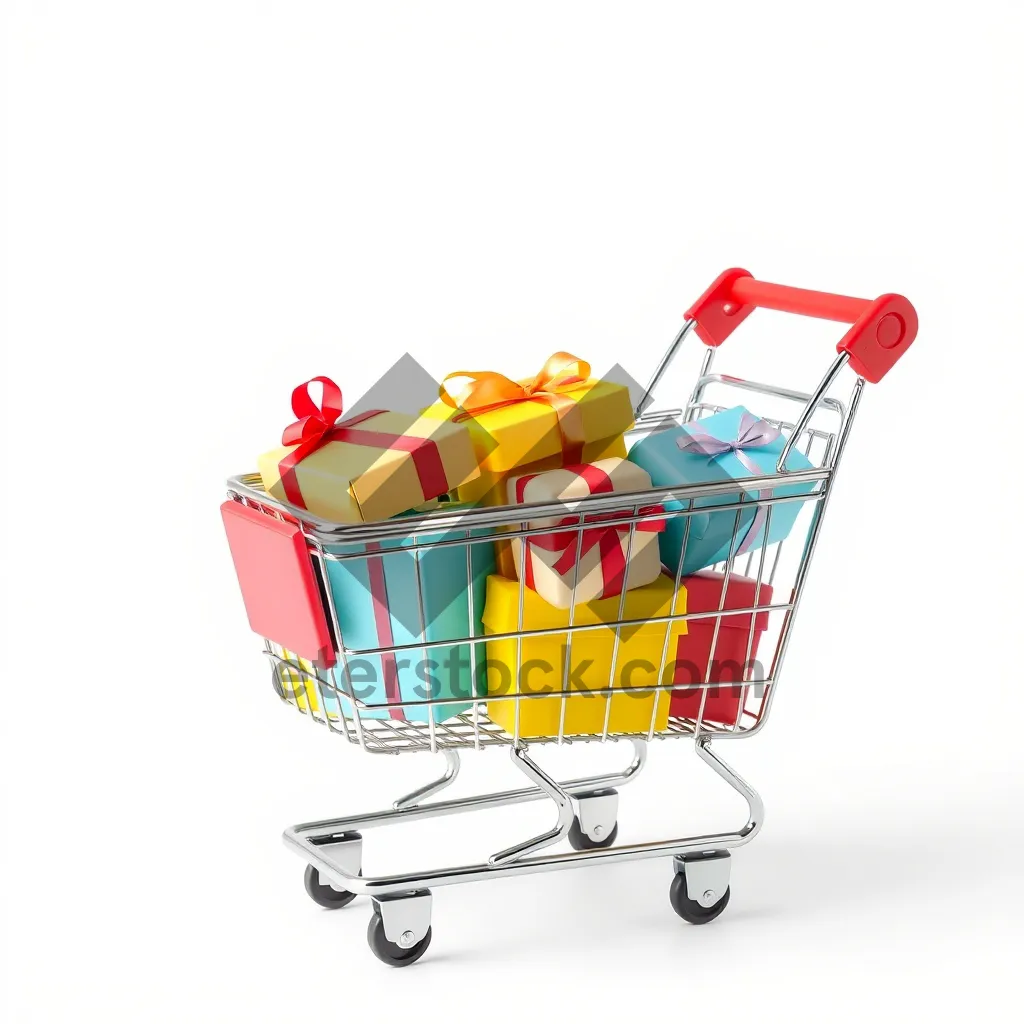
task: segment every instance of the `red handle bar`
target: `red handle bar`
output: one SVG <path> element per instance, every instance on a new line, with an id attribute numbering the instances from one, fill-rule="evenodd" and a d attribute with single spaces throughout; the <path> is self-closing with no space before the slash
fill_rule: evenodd
<path id="1" fill-rule="evenodd" d="M 731 269 L 724 272 L 684 315 L 695 322 L 696 334 L 709 346 L 719 346 L 756 307 L 847 323 L 852 325 L 837 345 L 837 352 L 846 352 L 853 370 L 870 382 L 877 383 L 899 359 L 917 336 L 918 321 L 916 311 L 906 298 L 897 294 L 885 294 L 873 300 L 862 299 L 757 281 L 744 269 Z"/>

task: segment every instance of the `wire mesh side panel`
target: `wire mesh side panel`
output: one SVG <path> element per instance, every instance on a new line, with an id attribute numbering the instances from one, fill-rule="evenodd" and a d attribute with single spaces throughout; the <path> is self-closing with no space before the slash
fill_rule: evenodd
<path id="1" fill-rule="evenodd" d="M 670 727 L 685 733 L 737 734 L 749 731 L 760 725 L 767 713 L 769 693 L 776 682 L 775 671 L 781 646 L 791 623 L 800 578 L 828 482 L 812 498 L 796 501 L 797 515 L 788 532 L 778 541 L 748 550 L 744 555 L 734 547 L 729 559 L 717 563 L 697 576 L 720 576 L 718 613 L 700 623 L 691 622 L 691 632 L 704 633 L 704 643 L 696 648 L 713 652 L 709 661 L 685 666 L 681 674 L 688 684 L 674 703 L 677 712 Z M 809 428 L 799 440 L 798 448 L 814 466 L 830 467 L 836 441 L 835 433 Z M 774 524 L 787 503 L 757 501 L 764 514 L 764 534 L 772 537 Z M 695 419 L 721 411 L 721 407 L 702 402 L 690 409 Z M 782 420 L 768 420 L 787 433 L 793 426 Z M 689 590 L 696 592 L 695 580 L 688 580 Z"/>
<path id="2" fill-rule="evenodd" d="M 713 733 L 731 735 L 747 733 L 760 726 L 766 718 L 782 652 L 790 629 L 812 543 L 830 479 L 822 483 L 812 500 L 802 501 L 792 529 L 776 543 L 749 550 L 745 556 L 716 564 L 710 570 L 723 575 L 723 597 L 738 582 L 743 593 L 752 595 L 749 605 L 759 610 L 749 616 L 721 616 L 705 629 L 713 630 L 712 646 L 718 665 L 708 663 L 689 700 L 678 700 L 679 711 L 686 710 L 672 725 L 687 734 Z M 813 467 L 834 469 L 839 436 L 846 426 L 847 411 L 842 401 L 829 398 L 797 440 L 795 447 Z M 709 384 L 721 388 L 733 399 L 733 385 L 768 396 L 782 397 L 781 406 L 804 400 L 804 396 L 785 395 L 778 389 L 732 378 L 702 376 L 681 419 L 687 423 L 723 412 L 729 407 L 703 398 Z M 790 438 L 796 424 L 784 417 L 761 416 Z M 766 508 L 765 536 L 772 535 L 772 517 L 778 514 L 772 507 Z"/>

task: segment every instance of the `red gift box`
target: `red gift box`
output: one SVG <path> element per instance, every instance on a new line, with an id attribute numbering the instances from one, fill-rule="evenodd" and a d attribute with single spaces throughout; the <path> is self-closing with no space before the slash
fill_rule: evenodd
<path id="1" fill-rule="evenodd" d="M 725 725 L 734 725 L 740 715 L 744 664 L 747 659 L 747 643 L 751 643 L 749 658 L 755 658 L 760 637 L 768 625 L 769 612 L 721 616 L 715 653 L 708 682 L 715 685 L 709 686 L 702 720 Z M 706 679 L 717 617 L 688 620 L 688 632 L 678 639 L 673 682 L 685 684 L 686 690 L 672 692 L 670 707 L 671 716 L 697 719 L 704 689 L 700 684 Z M 687 613 L 719 611 L 725 574 L 704 570 L 681 580 L 687 591 Z M 729 577 L 724 610 L 755 606 L 756 580 L 733 574 Z M 772 604 L 773 587 L 763 582 L 757 595 L 756 607 Z M 752 616 L 755 620 L 752 642 L 750 636 Z"/>

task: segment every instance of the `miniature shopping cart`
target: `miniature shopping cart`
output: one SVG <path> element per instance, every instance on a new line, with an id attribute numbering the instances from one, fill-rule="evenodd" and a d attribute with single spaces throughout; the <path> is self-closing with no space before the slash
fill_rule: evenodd
<path id="1" fill-rule="evenodd" d="M 277 694 L 312 719 L 370 754 L 428 752 L 444 756 L 445 773 L 381 811 L 296 825 L 284 833 L 285 842 L 304 859 L 306 892 L 322 907 L 339 909 L 364 894 L 374 903 L 367 939 L 376 956 L 394 967 L 414 963 L 431 943 L 431 890 L 442 885 L 642 858 L 673 857 L 670 903 L 681 918 L 696 925 L 716 919 L 730 901 L 730 850 L 748 843 L 762 827 L 763 807 L 758 794 L 711 749 L 714 741 L 754 735 L 765 723 L 772 705 L 822 520 L 866 381 L 878 382 L 915 339 L 917 316 L 908 300 L 892 293 L 871 301 L 758 282 L 741 269 L 723 273 L 689 311 L 636 409 L 635 436 L 720 412 L 739 394 L 787 439 L 773 474 L 628 493 L 605 493 L 570 501 L 498 507 L 438 507 L 397 519 L 359 524 L 333 524 L 268 496 L 255 473 L 231 479 L 228 508 L 250 517 L 285 546 L 306 580 L 293 602 L 295 628 L 310 630 L 323 658 L 311 659 L 268 636 L 265 645 Z M 664 613 L 639 623 L 625 615 L 625 589 L 615 621 L 592 623 L 572 604 L 558 628 L 523 629 L 524 583 L 519 584 L 519 628 L 497 633 L 476 627 L 479 595 L 469 586 L 466 634 L 433 641 L 425 628 L 411 630 L 412 640 L 370 646 L 345 638 L 331 571 L 373 553 L 401 548 L 411 567 L 406 592 L 423 624 L 430 572 L 425 556 L 442 548 L 464 560 L 470 580 L 474 553 L 499 541 L 531 538 L 537 519 L 580 536 L 591 516 L 612 515 L 634 535 L 651 516 L 683 522 L 683 552 L 690 525 L 710 504 L 736 516 L 729 556 L 711 568 L 722 594 L 701 607 L 679 610 L 673 602 Z M 689 739 L 700 759 L 746 800 L 750 814 L 737 831 L 618 845 L 618 789 L 640 775 L 653 740 Z M 459 644 L 475 672 L 490 643 L 521 646 L 555 633 L 566 638 L 562 675 L 540 693 L 514 686 L 507 692 L 439 696 L 428 677 L 422 697 L 381 706 L 364 698 L 354 669 L 359 660 L 423 656 Z M 384 875 L 368 873 L 362 862 L 361 832 L 380 826 L 549 799 L 558 813 L 554 826 L 473 864 Z M 813 395 L 712 372 L 717 348 L 757 306 L 851 324 L 837 346 L 837 355 Z M 646 716 L 625 728 L 613 712 L 617 660 L 630 632 L 639 628 L 665 630 L 659 670 L 650 686 L 638 687 Z M 633 755 L 623 771 L 557 782 L 533 758 L 543 743 L 570 744 L 624 740 Z M 450 799 L 436 799 L 459 776 L 461 751 L 503 747 L 529 783 L 521 789 Z M 651 410 L 652 394 L 691 332 L 707 346 L 698 378 L 684 406 Z M 592 630 L 612 631 L 609 684 L 581 695 L 569 685 L 569 651 Z M 711 633 L 709 664 L 686 682 L 687 700 L 678 700 L 680 681 L 668 669 L 674 655 L 668 637 L 680 621 Z M 739 628 L 745 656 L 731 678 L 731 712 L 715 711 L 723 678 L 711 666 L 721 635 Z M 550 735 L 534 736 L 522 727 L 528 703 L 537 699 L 557 709 Z M 771 517 L 789 502 L 800 503 L 800 519 L 786 539 L 769 544 Z M 573 700 L 602 701 L 603 726 L 574 731 Z M 751 507 L 767 522 L 762 547 L 743 552 L 740 538 Z M 242 589 L 279 586 L 272 561 L 253 568 Z M 743 579 L 742 601 L 730 597 L 730 581 Z M 802 469 L 786 468 L 792 451 L 803 452 Z M 854 377 L 850 394 L 836 389 L 843 376 Z M 671 582 L 680 593 L 682 558 Z M 572 849 L 550 849 L 565 840 Z"/>

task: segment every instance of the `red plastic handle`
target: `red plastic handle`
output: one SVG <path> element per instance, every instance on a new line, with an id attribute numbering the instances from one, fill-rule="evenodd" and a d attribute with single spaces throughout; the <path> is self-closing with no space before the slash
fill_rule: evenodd
<path id="1" fill-rule="evenodd" d="M 731 269 L 724 272 L 684 315 L 696 322 L 696 334 L 709 346 L 719 346 L 755 308 L 759 307 L 852 324 L 837 346 L 837 352 L 847 352 L 853 370 L 870 382 L 877 383 L 899 359 L 917 336 L 918 318 L 913 306 L 905 297 L 897 294 L 885 294 L 873 300 L 862 299 L 757 281 L 744 269 Z"/>

